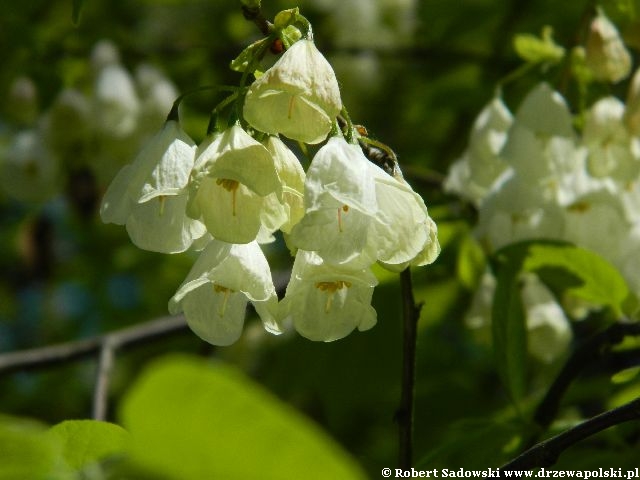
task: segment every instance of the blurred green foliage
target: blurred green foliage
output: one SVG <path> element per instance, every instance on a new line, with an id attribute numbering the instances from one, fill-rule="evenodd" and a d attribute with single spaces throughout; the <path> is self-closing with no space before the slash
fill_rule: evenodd
<path id="1" fill-rule="evenodd" d="M 516 33 L 538 34 L 544 24 L 553 27 L 555 43 L 569 48 L 579 39 L 582 14 L 591 2 L 540 0 L 342 0 L 262 1 L 267 16 L 297 5 L 314 26 L 316 42 L 335 68 L 351 117 L 396 151 L 406 176 L 424 198 L 439 227 L 443 253 L 434 265 L 414 272 L 416 298 L 424 304 L 419 324 L 415 432 L 416 466 L 457 468 L 461 466 L 495 467 L 512 456 L 530 426 L 511 410 L 508 393 L 501 386 L 491 351 L 467 330 L 462 320 L 484 260 L 469 239 L 474 213 L 468 205 L 442 193 L 437 184 L 451 162 L 464 150 L 472 118 L 492 96 L 497 82 L 520 65 L 511 40 Z M 65 193 L 45 203 L 22 204 L 0 192 L 0 351 L 4 352 L 82 338 L 165 315 L 167 302 L 189 269 L 194 257 L 188 254 L 170 256 L 144 252 L 131 245 L 123 228 L 101 224 L 93 204 L 88 213 L 80 214 L 70 193 L 79 187 L 77 179 L 66 178 Z M 238 2 L 194 0 L 87 0 L 83 2 L 35 0 L 4 5 L 0 21 L 0 90 L 5 96 L 18 76 L 28 76 L 36 84 L 39 111 L 47 110 L 63 86 L 89 90 L 92 79 L 88 60 L 95 43 L 106 38 L 117 44 L 127 69 L 145 61 L 163 70 L 182 92 L 204 85 L 237 82 L 238 74 L 227 69 L 231 60 L 260 33 L 243 19 Z M 188 332 L 118 354 L 111 387 L 111 418 L 145 363 L 164 352 L 189 352 L 214 357 L 238 367 L 285 402 L 307 415 L 347 450 L 374 477 L 395 463 L 397 443 L 394 416 L 400 394 L 401 310 L 398 279 L 387 274 L 376 289 L 373 304 L 378 312 L 378 326 L 334 343 L 316 344 L 294 335 L 271 337 L 250 317 L 241 341 L 231 347 L 212 349 Z M 88 361 L 64 366 L 0 376 L 0 411 L 50 422 L 89 417 L 96 362 Z M 637 427 L 599 435 L 570 451 L 565 464 L 582 468 L 626 465 L 630 447 L 621 439 L 638 437 Z M 595 413 L 608 405 L 608 397 L 630 385 L 588 380 L 600 372 L 594 366 L 583 383 L 570 390 L 568 398 L 585 407 L 582 413 Z M 216 99 L 207 92 L 187 98 L 182 114 L 189 134 L 200 141 Z M 56 455 L 49 444 L 38 442 L 29 429 L 13 429 L 0 425 L 0 439 L 11 437 L 11 444 L 34 452 L 33 470 Z M 632 41 L 637 37 L 639 2 L 606 0 L 601 4 Z M 540 397 L 561 365 L 535 365 L 527 383 L 528 402 Z M 506 102 L 515 104 L 543 73 L 534 72 L 504 90 Z M 283 243 L 268 247 L 273 270 L 286 270 L 291 263 Z M 0 104 L 0 135 L 20 124 L 8 101 Z M 552 82 L 560 80 L 561 64 L 544 74 Z M 76 26 L 71 16 L 79 2 L 83 4 Z M 248 421 L 237 428 L 252 428 L 253 412 L 246 411 Z M 611 92 L 620 94 L 626 87 L 617 85 Z M 208 406 L 216 412 L 214 395 Z"/>

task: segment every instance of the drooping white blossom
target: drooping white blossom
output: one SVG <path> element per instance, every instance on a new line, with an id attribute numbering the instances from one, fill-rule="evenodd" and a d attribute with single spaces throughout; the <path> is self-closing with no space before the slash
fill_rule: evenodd
<path id="1" fill-rule="evenodd" d="M 276 334 L 281 332 L 274 315 L 277 309 L 277 298 L 268 262 L 257 243 L 233 244 L 212 240 L 202 252 L 183 283 L 169 302 L 169 311 L 173 314 L 184 312 L 188 325 L 202 339 L 214 345 L 229 345 L 237 340 L 242 333 L 247 303 L 251 302 L 260 316 L 267 331 Z"/>
<path id="2" fill-rule="evenodd" d="M 261 226 L 261 220 L 265 199 L 271 192 L 281 196 L 282 189 L 273 158 L 265 146 L 255 140 L 237 124 L 222 132 L 210 134 L 198 148 L 197 157 L 189 187 L 189 200 L 187 212 L 193 219 L 201 219 L 214 238 L 231 243 L 248 243 L 256 239 Z"/>
<path id="3" fill-rule="evenodd" d="M 298 248 L 309 251 L 316 251 L 326 262 L 338 264 L 348 262 L 361 255 L 366 246 L 370 226 L 378 209 L 376 198 L 375 182 L 369 167 L 369 162 L 358 146 L 349 144 L 343 138 L 332 137 L 316 154 L 307 172 L 305 184 L 304 201 L 306 209 L 305 217 L 292 229 L 291 241 Z"/>
<path id="4" fill-rule="evenodd" d="M 100 212 L 103 222 L 125 225 L 133 243 L 143 249 L 167 253 L 181 252 L 189 248 L 194 239 L 201 237 L 205 233 L 204 226 L 197 221 L 187 217 L 185 213 L 187 198 L 186 186 L 189 180 L 189 175 L 194 162 L 195 144 L 174 120 L 170 120 L 139 154 L 132 164 L 125 166 L 115 177 L 104 196 Z"/>
<path id="5" fill-rule="evenodd" d="M 375 309 L 370 305 L 374 287 L 378 281 L 369 269 L 350 268 L 349 266 L 329 266 L 315 253 L 298 250 L 285 297 L 280 305 L 279 316 L 279 323 L 283 325 L 291 323 L 301 335 L 311 340 L 328 342 L 345 337 L 355 329 L 362 331 L 370 329 L 375 325 L 377 317 Z"/>
<path id="6" fill-rule="evenodd" d="M 494 182 L 509 166 L 499 155 L 507 137 L 507 132 L 513 120 L 512 115 L 500 97 L 496 96 L 484 108 L 474 122 L 469 140 L 468 148 L 461 157 L 452 164 L 443 186 L 446 191 L 453 192 L 471 201 L 474 205 L 479 206 Z"/>
<path id="7" fill-rule="evenodd" d="M 338 84 L 333 69 L 311 40 L 299 40 L 283 53 L 280 59 L 251 85 L 246 95 L 243 111 L 244 118 L 255 128 L 269 134 L 281 134 L 292 139 L 311 144 L 320 143 L 326 138 L 342 106 Z"/>

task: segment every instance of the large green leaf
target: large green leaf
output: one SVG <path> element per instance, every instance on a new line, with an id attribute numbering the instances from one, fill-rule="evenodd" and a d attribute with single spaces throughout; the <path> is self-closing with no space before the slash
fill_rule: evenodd
<path id="1" fill-rule="evenodd" d="M 56 465 L 59 458 L 59 448 L 54 442 L 43 434 L 45 428 L 36 422 L 7 417 L 0 417 L 0 480 L 29 479 L 33 480 L 56 479 L 63 478 L 55 474 L 57 470 Z"/>
<path id="2" fill-rule="evenodd" d="M 329 478 L 352 479 L 364 478 L 363 473 L 348 455 L 312 423 L 243 376 L 237 371 L 222 364 L 208 364 L 198 359 L 174 356 L 162 360 L 149 367 L 125 399 L 121 412 L 122 422 L 132 435 L 132 462 L 165 478 L 180 480 L 199 480 L 207 478 L 242 479 L 277 479 L 290 478 L 323 479 Z"/>
<path id="3" fill-rule="evenodd" d="M 62 448 L 62 455 L 67 464 L 75 471 L 80 471 L 84 468 L 109 456 L 123 452 L 126 448 L 129 438 L 128 433 L 117 425 L 109 423 L 90 420 L 75 420 L 73 421 L 65 421 L 52 427 L 48 432 L 49 437 Z"/>

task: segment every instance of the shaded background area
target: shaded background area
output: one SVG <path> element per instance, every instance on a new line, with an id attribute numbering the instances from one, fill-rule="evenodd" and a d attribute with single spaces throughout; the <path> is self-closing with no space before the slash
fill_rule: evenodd
<path id="1" fill-rule="evenodd" d="M 416 297 L 424 302 L 418 344 L 415 439 L 416 460 L 451 440 L 453 451 L 444 454 L 448 461 L 473 462 L 474 456 L 461 440 L 470 429 L 492 439 L 504 438 L 493 430 L 509 405 L 495 373 L 489 348 L 475 340 L 464 326 L 463 315 L 470 301 L 474 278 L 461 264 L 460 253 L 475 217 L 471 207 L 442 193 L 439 184 L 450 163 L 464 150 L 472 120 L 492 95 L 497 81 L 519 66 L 510 42 L 515 32 L 539 33 L 544 24 L 552 25 L 558 43 L 569 47 L 579 38 L 582 14 L 590 2 L 539 0 L 349 0 L 263 1 L 267 16 L 297 5 L 314 26 L 315 41 L 337 71 L 343 99 L 356 123 L 364 123 L 372 136 L 395 148 L 407 179 L 424 198 L 438 225 L 443 252 L 435 265 L 415 271 Z M 167 302 L 189 270 L 195 256 L 191 253 L 170 256 L 140 251 L 130 243 L 123 227 L 102 224 L 96 211 L 110 173 L 129 161 L 146 136 L 161 126 L 162 116 L 146 119 L 135 142 L 114 138 L 107 141 L 89 136 L 69 145 L 58 172 L 50 178 L 52 194 L 30 202 L 0 190 L 0 353 L 87 337 L 165 315 Z M 133 74 L 143 62 L 163 71 L 180 93 L 211 84 L 234 84 L 240 76 L 228 69 L 229 62 L 258 34 L 256 27 L 242 18 L 238 2 L 196 1 L 86 0 L 77 27 L 71 21 L 72 1 L 11 2 L 0 19 L 0 91 L 7 100 L 0 105 L 0 147 L 5 154 L 17 133 L 37 127 L 65 87 L 91 94 L 96 77 L 90 59 L 96 43 L 107 39 L 117 46 L 123 67 Z M 284 400 L 315 419 L 372 473 L 395 462 L 397 440 L 393 417 L 400 395 L 401 326 L 398 276 L 382 273 L 372 301 L 378 312 L 378 326 L 331 344 L 315 344 L 294 334 L 271 338 L 249 314 L 242 339 L 233 347 L 211 348 L 187 331 L 119 354 L 111 387 L 111 406 L 115 405 L 145 361 L 168 351 L 184 351 L 216 356 L 240 367 Z M 41 370 L 0 375 L 0 412 L 35 417 L 50 423 L 89 416 L 96 362 L 82 361 Z M 205 92 L 187 98 L 181 118 L 196 142 L 205 135 L 209 112 L 221 98 Z M 274 271 L 286 271 L 292 263 L 281 240 L 266 248 Z M 536 72 L 504 90 L 506 102 L 513 106 L 540 76 Z M 30 78 L 36 90 L 17 90 L 16 79 Z M 619 1 L 603 2 L 614 21 Z M 589 383 L 577 396 L 609 387 Z M 538 366 L 541 379 L 558 368 Z M 545 78 L 555 81 L 562 71 L 549 71 Z"/>

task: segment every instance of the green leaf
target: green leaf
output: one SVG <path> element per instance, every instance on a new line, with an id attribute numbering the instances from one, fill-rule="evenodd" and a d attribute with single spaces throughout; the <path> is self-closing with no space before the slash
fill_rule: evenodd
<path id="1" fill-rule="evenodd" d="M 563 242 L 551 241 L 528 241 L 511 244 L 497 251 L 491 259 L 491 264 L 497 280 L 492 313 L 492 328 L 494 348 L 499 374 L 517 406 L 524 393 L 526 374 L 526 356 L 527 334 L 518 278 L 524 272 L 534 272 L 561 300 L 567 294 L 581 299 L 592 305 L 609 308 L 615 319 L 622 317 L 627 306 L 636 303 L 628 301 L 632 296 L 624 279 L 615 267 L 594 252 Z"/>
<path id="2" fill-rule="evenodd" d="M 461 240 L 458 251 L 458 255 L 456 267 L 457 273 L 457 277 L 464 286 L 470 289 L 475 289 L 477 286 L 486 266 L 486 258 L 483 250 L 479 243 L 470 235 L 465 235 Z"/>
<path id="3" fill-rule="evenodd" d="M 565 293 L 584 300 L 588 303 L 610 308 L 615 317 L 619 318 L 623 316 L 627 299 L 631 294 L 626 282 L 618 270 L 601 256 L 591 251 L 568 244 L 530 244 L 529 252 L 523 267 L 525 271 L 537 273 L 541 280 L 560 295 Z"/>
<path id="4" fill-rule="evenodd" d="M 272 479 L 293 478 L 318 479 L 334 478 L 347 479 L 362 479 L 364 475 L 354 462 L 330 439 L 312 423 L 243 376 L 237 371 L 222 364 L 211 365 L 199 359 L 175 356 L 158 361 L 147 369 L 125 399 L 120 413 L 123 423 L 132 435 L 132 461 L 139 466 L 168 479 L 185 480 L 209 478 L 241 479 L 250 478 Z"/>
<path id="5" fill-rule="evenodd" d="M 117 425 L 109 423 L 90 420 L 78 420 L 74 421 L 65 421 L 54 426 L 48 431 L 49 437 L 57 444 L 61 445 L 63 458 L 73 470 L 80 471 L 87 466 L 97 462 L 107 457 L 124 451 L 129 440 L 129 435 L 124 429 Z"/>
<path id="6" fill-rule="evenodd" d="M 235 71 L 242 73 L 249 69 L 249 73 L 253 73 L 251 70 L 258 67 L 260 58 L 264 53 L 267 47 L 273 39 L 270 37 L 266 37 L 251 44 L 243 50 L 236 58 L 231 61 L 230 68 Z"/>
<path id="7" fill-rule="evenodd" d="M 7 417 L 0 417 L 0 480 L 33 479 L 31 480 L 62 478 L 53 474 L 59 457 L 59 450 L 53 441 L 44 435 L 44 427 L 36 422 Z"/>
<path id="8" fill-rule="evenodd" d="M 509 393 L 514 404 L 518 406 L 525 392 L 527 367 L 527 332 L 525 322 L 525 315 L 520 294 L 520 285 L 517 278 L 520 270 L 521 261 L 507 260 L 499 256 L 497 257 L 504 263 L 495 271 L 497 280 L 492 307 L 492 332 L 493 346 L 498 372 Z"/>
<path id="9" fill-rule="evenodd" d="M 541 38 L 530 34 L 516 34 L 513 41 L 514 48 L 517 54 L 524 60 L 531 63 L 540 63 L 555 64 L 560 62 L 564 57 L 565 53 L 565 49 L 555 43 L 552 37 L 552 30 L 550 26 L 545 26 L 542 31 Z"/>

